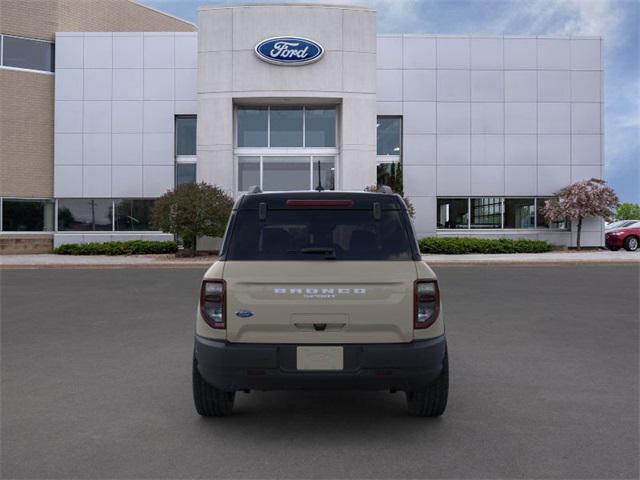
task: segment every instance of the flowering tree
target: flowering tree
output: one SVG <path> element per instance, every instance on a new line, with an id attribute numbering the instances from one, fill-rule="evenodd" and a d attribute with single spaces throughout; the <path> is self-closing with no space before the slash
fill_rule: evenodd
<path id="1" fill-rule="evenodd" d="M 579 181 L 562 189 L 554 195 L 558 198 L 546 201 L 543 211 L 545 217 L 551 221 L 560 221 L 567 218 L 573 221 L 577 221 L 577 250 L 582 246 L 580 242 L 582 222 L 585 217 L 599 217 L 609 221 L 614 218 L 613 210 L 618 206 L 619 200 L 613 189 L 602 180 L 593 178 L 592 179 Z"/>
<path id="2" fill-rule="evenodd" d="M 195 256 L 197 238 L 204 236 L 221 237 L 224 233 L 229 216 L 233 206 L 233 200 L 221 189 L 203 182 L 179 185 L 174 191 L 169 191 L 155 201 L 152 222 L 156 229 L 179 235 L 182 239 L 186 248 L 190 249 Z"/>

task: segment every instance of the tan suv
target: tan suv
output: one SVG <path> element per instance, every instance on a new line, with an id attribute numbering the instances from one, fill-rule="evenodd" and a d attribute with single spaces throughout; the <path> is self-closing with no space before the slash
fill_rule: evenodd
<path id="1" fill-rule="evenodd" d="M 209 268 L 203 279 L 197 317 L 193 369 L 193 393 L 197 412 L 205 417 L 231 414 L 236 391 L 295 389 L 360 389 L 405 391 L 410 414 L 421 416 L 439 416 L 445 411 L 448 393 L 448 359 L 439 289 L 435 274 L 421 258 L 405 203 L 399 195 L 388 193 L 340 192 L 280 192 L 246 194 L 235 203 L 218 261 Z"/>

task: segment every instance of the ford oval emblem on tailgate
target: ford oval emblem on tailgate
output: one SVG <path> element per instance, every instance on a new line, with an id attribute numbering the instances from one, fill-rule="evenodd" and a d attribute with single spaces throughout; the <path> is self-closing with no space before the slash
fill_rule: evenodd
<path id="1" fill-rule="evenodd" d="M 235 312 L 236 316 L 242 318 L 248 318 L 253 316 L 254 315 L 253 312 L 246 310 L 239 310 Z"/>

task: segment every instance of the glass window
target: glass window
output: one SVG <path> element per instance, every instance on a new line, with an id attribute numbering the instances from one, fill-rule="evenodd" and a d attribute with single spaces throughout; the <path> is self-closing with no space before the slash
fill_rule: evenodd
<path id="1" fill-rule="evenodd" d="M 57 215 L 58 217 L 58 231 L 112 231 L 112 219 L 113 207 L 112 200 L 106 199 L 59 199 Z"/>
<path id="2" fill-rule="evenodd" d="M 178 162 L 176 165 L 176 187 L 184 184 L 195 183 L 196 181 L 196 163 L 188 162 Z"/>
<path id="3" fill-rule="evenodd" d="M 268 147 L 268 111 L 267 107 L 239 107 L 237 111 L 237 141 L 238 147 Z"/>
<path id="4" fill-rule="evenodd" d="M 465 198 L 460 198 L 456 199 L 437 199 L 437 228 L 444 229 L 464 229 L 468 228 L 468 200 Z"/>
<path id="5" fill-rule="evenodd" d="M 263 191 L 270 191 L 310 190 L 310 157 L 278 157 L 274 156 L 270 157 L 265 156 L 263 159 Z"/>
<path id="6" fill-rule="evenodd" d="M 377 155 L 388 155 L 401 156 L 401 117 L 378 117 L 377 122 Z"/>
<path id="7" fill-rule="evenodd" d="M 50 72 L 54 71 L 54 47 L 53 43 L 3 35 L 3 65 L 5 66 L 45 71 Z"/>
<path id="8" fill-rule="evenodd" d="M 305 209 L 269 210 L 265 221 L 257 222 L 255 210 L 239 210 L 236 215 L 228 245 L 227 260 L 325 260 L 329 254 L 337 260 L 413 260 L 411 231 L 405 213 L 401 211 L 383 209 L 380 220 L 374 221 L 372 209 L 361 210 L 331 209 Z"/>
<path id="9" fill-rule="evenodd" d="M 252 186 L 256 185 L 260 186 L 260 157 L 254 157 L 242 156 L 238 158 L 238 191 L 247 191 Z"/>
<path id="10" fill-rule="evenodd" d="M 336 108 L 305 107 L 305 147 L 336 147 Z"/>
<path id="11" fill-rule="evenodd" d="M 150 231 L 154 230 L 151 224 L 151 218 L 154 200 L 148 199 L 123 199 L 115 201 L 116 216 L 115 219 L 115 231 Z"/>
<path id="12" fill-rule="evenodd" d="M 501 228 L 502 220 L 502 202 L 500 197 L 487 197 L 483 198 L 471 198 L 471 228 L 486 229 Z"/>
<path id="13" fill-rule="evenodd" d="M 315 190 L 334 190 L 335 186 L 335 157 L 313 157 L 312 162 L 313 175 L 312 188 Z"/>
<path id="14" fill-rule="evenodd" d="M 547 197 L 543 198 L 537 198 L 537 216 L 536 220 L 538 228 L 565 229 L 569 229 L 569 222 L 566 220 L 556 222 L 552 222 L 548 221 L 544 215 L 543 210 L 545 201 L 554 199 L 552 197 Z"/>
<path id="15" fill-rule="evenodd" d="M 176 116 L 175 122 L 176 142 L 176 156 L 192 156 L 196 155 L 196 135 L 197 121 L 196 116 Z"/>
<path id="16" fill-rule="evenodd" d="M 52 201 L 48 200 L 16 199 L 3 199 L 2 204 L 2 230 L 6 232 L 49 231 L 53 231 L 53 210 L 54 205 Z"/>
<path id="17" fill-rule="evenodd" d="M 270 112 L 270 147 L 303 147 L 303 109 L 300 107 L 271 107 Z"/>
<path id="18" fill-rule="evenodd" d="M 518 229 L 523 228 L 535 228 L 535 203 L 533 198 L 508 198 L 504 200 L 504 228 Z"/>

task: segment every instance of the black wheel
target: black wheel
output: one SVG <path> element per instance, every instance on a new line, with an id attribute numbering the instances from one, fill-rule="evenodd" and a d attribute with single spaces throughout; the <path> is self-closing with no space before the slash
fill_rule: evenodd
<path id="1" fill-rule="evenodd" d="M 449 382 L 448 355 L 445 351 L 443 368 L 440 374 L 424 391 L 410 392 L 406 392 L 407 404 L 409 414 L 414 416 L 433 417 L 441 416 L 444 412 L 446 408 L 448 396 Z"/>
<path id="2" fill-rule="evenodd" d="M 199 373 L 195 359 L 194 358 L 192 371 L 193 393 L 195 408 L 200 416 L 211 417 L 227 416 L 232 413 L 235 396 L 235 392 L 224 392 L 208 384 Z"/>
<path id="3" fill-rule="evenodd" d="M 635 251 L 637 250 L 639 245 L 639 241 L 637 237 L 633 236 L 630 236 L 625 239 L 624 244 L 624 248 L 628 251 Z"/>

